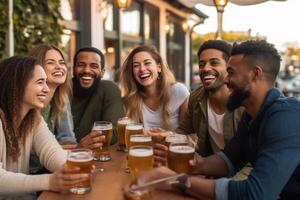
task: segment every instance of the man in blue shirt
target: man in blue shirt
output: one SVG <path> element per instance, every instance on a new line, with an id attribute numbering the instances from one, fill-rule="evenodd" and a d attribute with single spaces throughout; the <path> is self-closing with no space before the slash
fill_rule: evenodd
<path id="1" fill-rule="evenodd" d="M 208 157 L 204 158 L 197 155 L 190 163 L 194 168 L 194 172 L 204 175 L 219 177 L 225 177 L 233 174 L 247 163 L 251 162 L 253 169 L 247 180 L 237 181 L 226 178 L 222 178 L 211 180 L 192 176 L 179 179 L 179 181 L 186 191 L 200 197 L 204 197 L 208 199 L 229 200 L 249 199 L 254 200 L 273 200 L 279 197 L 283 199 L 300 199 L 300 124 L 298 121 L 300 118 L 300 102 L 294 98 L 289 98 L 283 97 L 275 87 L 275 80 L 279 70 L 281 58 L 274 46 L 264 41 L 248 41 L 233 46 L 227 69 L 228 75 L 225 82 L 232 93 L 229 99 L 228 105 L 228 109 L 232 110 L 240 106 L 245 106 L 245 111 L 238 128 L 237 133 L 229 143 L 225 147 L 223 151 Z M 155 178 L 170 175 L 176 173 L 166 168 L 157 168 L 146 177 Z"/>

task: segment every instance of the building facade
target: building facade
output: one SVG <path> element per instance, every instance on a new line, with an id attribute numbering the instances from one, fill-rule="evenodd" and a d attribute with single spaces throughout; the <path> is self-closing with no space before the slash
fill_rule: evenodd
<path id="1" fill-rule="evenodd" d="M 118 81 L 119 77 L 119 70 L 130 51 L 135 47 L 141 44 L 146 44 L 155 45 L 172 70 L 177 80 L 183 82 L 189 87 L 191 75 L 190 70 L 190 54 L 191 34 L 192 30 L 189 28 L 194 24 L 203 22 L 207 16 L 198 10 L 189 8 L 178 1 L 172 0 L 133 0 L 129 7 L 125 9 L 120 9 L 114 0 L 61 0 L 62 4 L 62 14 L 64 18 L 63 24 L 66 28 L 62 40 L 64 46 L 66 47 L 68 56 L 72 58 L 77 48 L 88 46 L 93 46 L 99 48 L 104 52 L 106 59 L 106 72 L 104 78 Z"/>

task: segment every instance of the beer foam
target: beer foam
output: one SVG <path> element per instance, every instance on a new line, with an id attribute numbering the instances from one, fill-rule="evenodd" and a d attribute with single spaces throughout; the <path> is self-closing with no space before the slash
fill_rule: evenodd
<path id="1" fill-rule="evenodd" d="M 180 145 L 173 145 L 175 146 L 170 146 L 169 149 L 170 152 L 178 153 L 182 154 L 186 154 L 195 152 L 195 149 L 194 148 L 190 146 Z"/>
<path id="2" fill-rule="evenodd" d="M 130 140 L 132 142 L 151 142 L 151 137 L 149 136 L 136 136 L 132 137 L 131 135 Z"/>
<path id="3" fill-rule="evenodd" d="M 72 152 L 72 154 L 68 156 L 68 161 L 75 162 L 87 162 L 93 160 L 93 158 L 89 153 L 85 152 Z"/>
<path id="4" fill-rule="evenodd" d="M 172 135 L 170 135 L 166 137 L 166 142 L 170 143 L 179 142 L 185 142 L 187 140 L 187 136 L 186 135 L 174 134 Z"/>
<path id="5" fill-rule="evenodd" d="M 112 128 L 112 126 L 108 125 L 106 126 L 97 126 L 93 127 L 93 129 L 91 130 L 96 131 L 100 131 L 111 130 Z"/>
<path id="6" fill-rule="evenodd" d="M 129 150 L 129 154 L 130 156 L 141 157 L 145 157 L 153 155 L 153 149 L 151 148 L 133 148 Z"/>
<path id="7" fill-rule="evenodd" d="M 126 125 L 132 122 L 130 119 L 121 119 L 123 120 L 119 120 L 118 123 L 124 125 Z"/>
<path id="8" fill-rule="evenodd" d="M 143 129 L 143 126 L 141 125 L 127 125 L 126 128 L 128 130 L 139 130 Z"/>

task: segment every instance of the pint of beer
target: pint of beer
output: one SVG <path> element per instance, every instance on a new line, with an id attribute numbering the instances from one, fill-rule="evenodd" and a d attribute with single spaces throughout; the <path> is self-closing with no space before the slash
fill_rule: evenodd
<path id="1" fill-rule="evenodd" d="M 184 143 L 188 141 L 187 136 L 185 135 L 183 135 L 175 133 L 171 135 L 168 135 L 165 140 L 165 145 L 169 147 L 171 143 Z"/>
<path id="2" fill-rule="evenodd" d="M 111 159 L 108 148 L 111 142 L 113 132 L 112 127 L 112 123 L 107 121 L 95 121 L 94 124 L 92 131 L 101 131 L 103 136 L 104 134 L 105 136 L 105 141 L 102 146 L 102 147 L 94 149 L 94 159 L 97 160 L 103 161 L 107 161 Z"/>
<path id="3" fill-rule="evenodd" d="M 68 155 L 66 165 L 69 167 L 79 167 L 80 169 L 79 171 L 73 172 L 76 173 L 81 173 L 90 174 L 91 177 L 93 162 L 93 154 L 91 150 L 87 149 L 73 149 L 68 151 Z M 71 192 L 75 194 L 83 194 L 88 193 L 91 189 L 90 183 L 90 179 L 86 181 L 79 184 L 75 187 L 70 189 L 70 193 Z"/>
<path id="4" fill-rule="evenodd" d="M 141 135 L 131 135 L 130 138 L 130 143 L 129 148 L 133 146 L 139 145 L 152 146 L 152 140 L 151 136 Z"/>
<path id="5" fill-rule="evenodd" d="M 143 171 L 147 171 L 152 169 L 153 168 L 154 160 L 153 152 L 153 148 L 149 146 L 144 146 L 140 145 L 142 146 L 134 146 L 130 147 L 129 152 L 128 161 L 129 169 L 130 167 L 131 180 L 133 183 L 136 182 L 137 174 L 138 172 Z"/>
<path id="6" fill-rule="evenodd" d="M 139 123 L 131 123 L 126 125 L 125 134 L 125 142 L 127 151 L 129 149 L 130 141 L 130 136 L 133 135 L 138 135 L 138 134 L 142 135 L 143 133 L 143 125 Z"/>
<path id="7" fill-rule="evenodd" d="M 187 173 L 191 172 L 191 169 L 189 165 L 189 160 L 191 160 L 194 158 L 194 154 L 195 150 L 194 145 L 191 143 L 186 142 L 184 143 L 171 143 L 169 147 L 168 158 L 168 167 L 178 173 Z"/>
<path id="8" fill-rule="evenodd" d="M 125 133 L 126 125 L 133 122 L 127 117 L 123 117 L 125 118 L 120 118 L 118 121 L 117 125 L 118 141 L 118 150 L 120 151 L 124 151 L 126 150 L 125 137 Z"/>

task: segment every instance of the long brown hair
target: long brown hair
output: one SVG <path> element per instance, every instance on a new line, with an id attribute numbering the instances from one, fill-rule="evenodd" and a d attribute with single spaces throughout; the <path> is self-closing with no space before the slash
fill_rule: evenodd
<path id="1" fill-rule="evenodd" d="M 67 75 L 66 80 L 63 84 L 58 86 L 56 89 L 51 101 L 51 105 L 54 107 L 55 113 L 54 113 L 56 121 L 56 126 L 59 126 L 62 115 L 67 112 L 67 105 L 69 101 L 69 96 L 71 92 L 71 88 L 70 75 L 67 68 Z M 44 68 L 45 64 L 45 60 L 46 54 L 49 50 L 53 50 L 57 51 L 62 57 L 64 61 L 65 59 L 64 55 L 62 52 L 59 48 L 53 45 L 47 44 L 39 44 L 32 49 L 30 50 L 29 55 L 37 58 L 41 63 Z"/>
<path id="2" fill-rule="evenodd" d="M 164 128 L 168 129 L 171 127 L 170 122 L 170 117 L 171 113 L 168 107 L 170 99 L 170 86 L 175 83 L 175 78 L 173 74 L 170 70 L 168 66 L 164 63 L 162 58 L 157 50 L 154 46 L 143 45 L 137 47 L 131 51 L 124 63 L 121 69 L 120 81 L 122 94 L 123 99 L 126 110 L 126 115 L 132 119 L 136 121 L 143 121 L 142 114 L 142 108 L 143 98 L 147 97 L 144 92 L 143 88 L 135 79 L 133 75 L 133 59 L 134 55 L 140 52 L 145 52 L 149 53 L 156 63 L 161 65 L 161 72 L 159 80 L 158 78 L 157 90 L 160 101 Z"/>
<path id="3" fill-rule="evenodd" d="M 0 117 L 3 125 L 3 129 L 6 141 L 7 152 L 7 156 L 11 159 L 16 160 L 20 154 L 20 145 L 25 142 L 26 136 L 39 124 L 40 120 L 40 116 L 39 112 L 35 109 L 30 110 L 26 115 L 24 119 L 20 122 L 21 103 L 22 104 L 25 92 L 25 89 L 30 79 L 33 75 L 34 67 L 40 63 L 36 59 L 32 57 L 27 57 L 15 56 L 4 60 L 0 64 L 0 80 L 1 84 L 0 91 Z"/>

